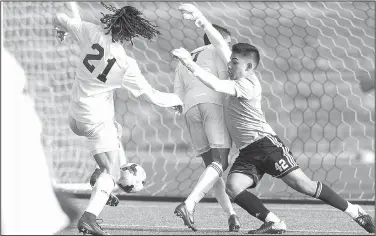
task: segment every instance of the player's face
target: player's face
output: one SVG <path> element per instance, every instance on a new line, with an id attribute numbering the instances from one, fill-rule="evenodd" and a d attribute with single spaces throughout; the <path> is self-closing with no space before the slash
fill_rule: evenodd
<path id="1" fill-rule="evenodd" d="M 246 59 L 240 54 L 234 53 L 232 53 L 230 62 L 228 64 L 228 73 L 231 80 L 235 80 L 243 77 L 246 75 L 248 63 Z"/>

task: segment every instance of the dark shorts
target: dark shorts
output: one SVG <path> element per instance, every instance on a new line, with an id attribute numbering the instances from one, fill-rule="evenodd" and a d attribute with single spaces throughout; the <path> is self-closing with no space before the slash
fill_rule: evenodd
<path id="1" fill-rule="evenodd" d="M 277 178 L 281 178 L 289 173 L 294 170 L 298 169 L 299 167 L 294 158 L 292 154 L 289 150 L 277 136 L 269 135 L 255 142 L 240 150 L 239 156 L 237 157 L 230 170 L 229 175 L 232 173 L 241 173 L 249 176 L 254 179 L 254 184 L 249 187 L 254 188 L 261 179 L 265 173 Z"/>

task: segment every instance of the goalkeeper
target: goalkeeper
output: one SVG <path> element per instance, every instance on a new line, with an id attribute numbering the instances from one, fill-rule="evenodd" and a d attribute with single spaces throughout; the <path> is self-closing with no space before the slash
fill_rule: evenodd
<path id="1" fill-rule="evenodd" d="M 229 173 L 226 185 L 226 191 L 235 202 L 253 216 L 264 222 L 259 229 L 249 231 L 250 234 L 271 234 L 282 233 L 286 231 L 286 224 L 263 205 L 259 198 L 246 189 L 255 187 L 265 173 L 269 174 L 284 181 L 287 185 L 299 192 L 321 200 L 330 205 L 344 212 L 369 233 L 375 233 L 375 226 L 372 219 L 360 206 L 352 204 L 341 197 L 326 185 L 319 181 L 313 181 L 307 177 L 297 164 L 292 154 L 279 138 L 271 127 L 266 121 L 261 108 L 261 100 L 262 94 L 260 82 L 255 73 L 256 68 L 260 60 L 259 52 L 257 48 L 247 43 L 239 43 L 234 45 L 231 51 L 228 45 L 197 8 L 191 4 L 184 4 L 179 8 L 183 13 L 184 18 L 195 21 L 196 25 L 203 27 L 213 45 L 220 50 L 222 56 L 228 63 L 228 73 L 231 80 L 220 80 L 216 76 L 205 70 L 192 60 L 190 54 L 184 49 L 173 50 L 173 55 L 179 59 L 197 78 L 210 88 L 227 95 L 224 109 L 226 122 L 230 135 L 240 152 Z"/>
<path id="2" fill-rule="evenodd" d="M 200 81 L 194 78 L 184 65 L 178 63 L 175 73 L 174 91 L 184 102 L 184 111 L 178 109 L 177 113 L 184 113 L 185 118 L 191 140 L 197 156 L 201 156 L 205 164 L 206 168 L 200 177 L 196 185 L 186 200 L 175 208 L 175 213 L 183 219 L 185 224 L 190 228 L 195 231 L 197 230 L 194 224 L 194 212 L 195 206 L 205 195 L 209 190 L 213 188 L 215 196 L 222 208 L 228 214 L 228 223 L 230 231 L 239 231 L 240 225 L 239 220 L 225 191 L 225 182 L 221 177 L 223 170 L 227 169 L 229 152 L 232 142 L 224 121 L 223 106 L 222 107 L 223 95 L 212 90 L 206 86 Z M 223 79 L 227 79 L 227 73 L 226 64 L 218 54 L 206 35 L 204 37 L 205 46 L 198 48 L 192 52 L 193 60 L 203 68 Z M 217 25 L 213 25 L 221 34 L 228 44 L 231 42 L 231 37 L 230 32 L 226 29 Z"/>

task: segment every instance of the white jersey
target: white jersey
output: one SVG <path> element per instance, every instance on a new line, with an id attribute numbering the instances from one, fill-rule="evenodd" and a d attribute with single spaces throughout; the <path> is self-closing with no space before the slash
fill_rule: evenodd
<path id="1" fill-rule="evenodd" d="M 183 65 L 179 63 L 176 68 L 175 72 L 174 91 L 184 102 L 184 113 L 194 106 L 201 103 L 211 103 L 223 106 L 223 94 L 215 91 L 208 87 L 204 84 L 198 79 Z M 226 64 L 217 53 L 217 49 L 212 45 L 207 45 L 202 47 L 198 48 L 191 53 L 194 61 L 202 68 L 210 72 L 215 75 L 220 79 L 228 79 L 227 65 Z"/>
<path id="2" fill-rule="evenodd" d="M 152 89 L 150 85 L 143 76 L 135 60 L 127 55 L 121 44 L 112 42 L 112 38 L 111 34 L 106 35 L 104 31 L 100 26 L 88 22 L 80 21 L 70 20 L 66 23 L 79 42 L 81 50 L 80 59 L 75 80 L 73 86 L 69 111 L 70 116 L 79 121 L 86 123 L 97 123 L 114 119 L 114 106 L 113 93 L 115 89 L 123 87 L 131 91 L 133 95 L 137 97 L 144 93 L 147 89 Z"/>

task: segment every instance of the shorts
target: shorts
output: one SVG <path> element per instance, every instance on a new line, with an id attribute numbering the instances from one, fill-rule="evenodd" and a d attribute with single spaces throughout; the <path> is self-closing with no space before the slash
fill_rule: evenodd
<path id="1" fill-rule="evenodd" d="M 240 150 L 239 156 L 237 157 L 230 170 L 229 175 L 232 173 L 242 173 L 249 176 L 254 179 L 254 184 L 250 188 L 254 188 L 261 179 L 265 173 L 277 178 L 281 178 L 294 170 L 298 169 L 299 167 L 294 158 L 292 154 L 289 150 L 277 136 L 268 135 L 251 144 Z"/>
<path id="2" fill-rule="evenodd" d="M 90 154 L 93 156 L 97 154 L 107 152 L 120 150 L 121 145 L 120 144 L 120 139 L 122 135 L 122 128 L 120 124 L 115 121 L 111 121 L 103 122 L 95 124 L 91 124 L 85 123 L 78 121 L 71 117 L 69 117 L 69 124 L 71 129 L 76 135 L 81 136 L 85 136 L 88 140 L 88 147 L 90 150 Z"/>
<path id="3" fill-rule="evenodd" d="M 226 126 L 223 111 L 223 107 L 219 105 L 210 103 L 202 103 L 194 106 L 187 111 L 185 115 L 186 122 L 190 136 L 197 157 L 204 153 L 208 151 L 212 148 L 231 148 L 232 144 L 232 141 Z"/>

